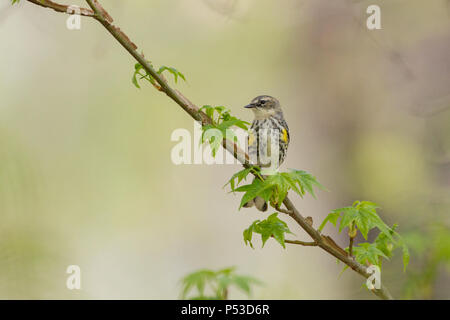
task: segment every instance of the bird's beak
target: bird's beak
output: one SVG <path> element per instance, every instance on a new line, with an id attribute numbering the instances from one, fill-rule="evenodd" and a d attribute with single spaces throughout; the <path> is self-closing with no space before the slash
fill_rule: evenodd
<path id="1" fill-rule="evenodd" d="M 244 108 L 253 108 L 257 107 L 253 104 L 249 104 L 249 105 L 244 106 Z"/>

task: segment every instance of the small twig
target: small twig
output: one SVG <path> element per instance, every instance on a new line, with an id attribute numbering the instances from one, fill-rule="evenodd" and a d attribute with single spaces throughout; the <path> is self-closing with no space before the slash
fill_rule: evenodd
<path id="1" fill-rule="evenodd" d="M 353 249 L 354 237 L 350 237 L 349 240 L 349 255 L 352 256 L 353 256 Z"/>
<path id="2" fill-rule="evenodd" d="M 292 215 L 294 213 L 291 211 L 286 209 L 280 208 L 280 206 L 278 205 L 274 208 L 278 211 L 282 213 L 284 213 L 288 215 Z"/>
<path id="3" fill-rule="evenodd" d="M 290 240 L 286 239 L 285 242 L 286 243 L 299 245 L 304 246 L 318 246 L 317 242 L 308 242 L 296 240 Z"/>
<path id="4" fill-rule="evenodd" d="M 357 234 L 357 230 L 356 227 L 355 222 L 353 222 L 348 232 L 349 238 L 349 256 L 353 257 L 353 250 L 354 238 L 355 238 Z"/>

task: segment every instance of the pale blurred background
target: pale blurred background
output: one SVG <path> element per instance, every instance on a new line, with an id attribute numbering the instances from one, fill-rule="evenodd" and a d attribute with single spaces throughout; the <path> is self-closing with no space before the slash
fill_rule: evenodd
<path id="1" fill-rule="evenodd" d="M 178 128 L 193 130 L 193 120 L 163 94 L 144 84 L 140 91 L 130 83 L 135 62 L 97 22 L 84 18 L 79 32 L 66 29 L 67 16 L 23 1 L 13 8 L 7 0 L 0 3 L 0 269 L 0 298 L 65 299 L 178 299 L 180 277 L 199 268 L 237 266 L 239 272 L 260 278 L 266 285 L 255 289 L 253 299 L 373 299 L 362 285 L 364 279 L 349 270 L 340 275 L 342 266 L 320 249 L 288 246 L 285 251 L 273 240 L 262 250 L 258 240 L 254 250 L 243 244 L 242 231 L 254 220 L 262 217 L 253 209 L 237 211 L 240 198 L 221 189 L 239 165 L 174 165 L 171 161 L 171 133 Z M 280 99 L 291 130 L 291 145 L 284 168 L 304 169 L 314 174 L 330 192 L 318 192 L 318 198 L 294 199 L 303 215 L 312 215 L 316 228 L 330 210 L 351 204 L 355 200 L 370 200 L 380 204 L 382 218 L 391 225 L 398 222 L 398 230 L 411 244 L 411 264 L 404 274 L 399 253 L 383 266 L 382 279 L 396 298 L 450 299 L 449 257 L 450 157 L 450 10 L 447 0 L 352 1 L 348 0 L 104 0 L 100 3 L 154 64 L 172 66 L 184 73 L 189 81 L 175 86 L 196 104 L 225 105 L 245 121 L 253 117 L 243 106 L 259 94 L 270 94 Z M 365 26 L 366 8 L 375 2 L 381 6 L 382 30 L 369 31 Z M 82 290 L 66 289 L 67 265 L 80 265 L 82 273 Z M 285 217 L 297 239 L 309 240 L 305 233 Z M 335 236 L 341 245 L 347 246 L 347 239 L 329 226 L 324 232 Z M 231 291 L 230 298 L 246 298 L 239 292 Z M 84 1 L 72 0 L 71 4 L 86 5 Z"/>

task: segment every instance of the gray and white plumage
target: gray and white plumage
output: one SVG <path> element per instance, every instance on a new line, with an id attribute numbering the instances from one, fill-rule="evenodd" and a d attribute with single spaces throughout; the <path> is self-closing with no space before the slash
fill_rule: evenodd
<path id="1" fill-rule="evenodd" d="M 250 108 L 254 113 L 255 117 L 250 128 L 248 138 L 248 152 L 250 159 L 250 163 L 265 168 L 271 167 L 276 170 L 282 164 L 285 159 L 290 139 L 288 126 L 284 118 L 279 101 L 273 97 L 265 95 L 254 98 L 246 108 Z M 252 207 L 254 204 L 259 211 L 267 211 L 268 205 L 264 199 L 258 197 L 244 204 L 244 207 Z"/>

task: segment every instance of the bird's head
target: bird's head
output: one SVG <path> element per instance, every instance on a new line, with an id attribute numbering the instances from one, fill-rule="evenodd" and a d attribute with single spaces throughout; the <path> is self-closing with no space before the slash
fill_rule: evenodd
<path id="1" fill-rule="evenodd" d="M 255 119 L 263 119 L 268 118 L 282 112 L 281 107 L 279 101 L 275 98 L 267 95 L 263 95 L 257 97 L 253 99 L 249 105 L 245 106 L 245 108 L 249 108 L 253 111 L 255 115 Z"/>

